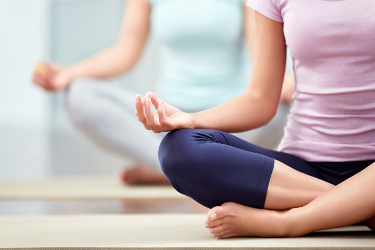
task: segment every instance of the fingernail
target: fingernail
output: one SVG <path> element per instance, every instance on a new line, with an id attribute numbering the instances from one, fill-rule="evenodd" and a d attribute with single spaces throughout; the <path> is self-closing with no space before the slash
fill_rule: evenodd
<path id="1" fill-rule="evenodd" d="M 212 233 L 213 231 L 212 227 L 211 229 L 210 227 L 209 232 Z"/>
<path id="2" fill-rule="evenodd" d="M 206 228 L 208 228 L 208 223 L 205 223 Z"/>
<path id="3" fill-rule="evenodd" d="M 146 99 L 146 106 L 149 106 L 150 104 L 150 99 Z"/>
<path id="4" fill-rule="evenodd" d="M 140 95 L 137 94 L 136 97 L 136 102 L 139 102 L 140 100 Z"/>
<path id="5" fill-rule="evenodd" d="M 211 215 L 211 221 L 215 220 L 217 218 L 217 214 L 215 213 Z"/>
<path id="6" fill-rule="evenodd" d="M 162 107 L 163 105 L 163 103 L 161 102 L 159 102 L 159 106 Z"/>
<path id="7" fill-rule="evenodd" d="M 150 94 L 150 92 L 147 92 L 145 97 L 148 98 L 149 98 Z"/>

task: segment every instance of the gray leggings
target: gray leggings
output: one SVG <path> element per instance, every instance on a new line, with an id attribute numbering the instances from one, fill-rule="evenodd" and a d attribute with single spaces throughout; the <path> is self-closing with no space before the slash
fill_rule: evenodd
<path id="1" fill-rule="evenodd" d="M 135 93 L 113 85 L 103 80 L 91 79 L 84 78 L 75 80 L 65 92 L 64 98 L 66 111 L 72 122 L 93 140 L 112 152 L 116 152 L 124 156 L 130 157 L 137 161 L 159 170 L 160 168 L 157 151 L 161 141 L 165 134 L 156 134 L 151 131 L 146 130 L 139 122 L 135 114 Z M 276 115 L 270 123 L 264 127 L 235 135 L 243 139 L 259 146 L 272 149 L 276 147 L 280 141 L 283 135 L 283 129 L 286 123 L 290 107 L 290 104 L 280 103 L 278 110 Z"/>

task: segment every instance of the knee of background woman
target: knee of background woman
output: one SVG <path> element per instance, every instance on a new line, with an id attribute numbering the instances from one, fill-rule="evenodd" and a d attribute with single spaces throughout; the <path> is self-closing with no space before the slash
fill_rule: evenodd
<path id="1" fill-rule="evenodd" d="M 96 84 L 94 79 L 88 79 L 82 78 L 84 79 L 78 79 L 73 81 L 70 85 L 65 91 L 64 95 L 64 99 L 65 109 L 71 121 L 75 124 L 79 126 L 85 127 L 95 119 L 95 93 L 94 89 Z"/>

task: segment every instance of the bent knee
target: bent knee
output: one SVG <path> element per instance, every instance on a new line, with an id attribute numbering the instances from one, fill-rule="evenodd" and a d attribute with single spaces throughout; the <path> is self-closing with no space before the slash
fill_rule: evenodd
<path id="1" fill-rule="evenodd" d="M 77 125 L 84 126 L 88 123 L 90 123 L 95 113 L 95 89 L 96 83 L 94 79 L 88 79 L 84 78 L 82 79 L 78 79 L 73 81 L 70 85 L 65 91 L 64 96 L 64 103 L 65 109 L 71 121 Z"/>
<path id="2" fill-rule="evenodd" d="M 206 156 L 202 144 L 209 142 L 217 141 L 215 137 L 216 130 L 204 129 L 182 129 L 173 131 L 167 134 L 162 141 L 159 148 L 159 159 L 162 170 L 166 176 L 172 178 L 176 176 L 189 175 L 202 161 Z"/>
<path id="3" fill-rule="evenodd" d="M 179 169 L 186 159 L 189 152 L 185 147 L 190 143 L 188 143 L 191 138 L 192 133 L 192 129 L 183 129 L 170 132 L 164 137 L 160 145 L 158 154 L 161 167 L 164 173 L 168 178 L 175 174 L 179 172 L 178 167 Z"/>

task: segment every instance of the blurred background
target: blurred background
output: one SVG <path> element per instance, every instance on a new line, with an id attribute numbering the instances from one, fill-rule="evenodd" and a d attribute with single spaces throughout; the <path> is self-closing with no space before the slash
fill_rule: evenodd
<path id="1" fill-rule="evenodd" d="M 40 60 L 56 62 L 62 65 L 69 65 L 95 54 L 113 44 L 116 39 L 121 21 L 126 0 L 0 0 L 0 181 L 13 180 L 39 180 L 51 177 L 88 176 L 117 176 L 124 166 L 133 164 L 130 159 L 105 151 L 91 141 L 76 129 L 69 120 L 63 108 L 62 92 L 51 94 L 32 84 L 31 79 L 35 64 Z M 190 201 L 178 201 L 162 200 L 158 203 L 154 200 L 134 201 L 130 200 L 84 201 L 13 201 L 1 200 L 0 205 L 0 215 L 64 213 L 100 213 L 181 212 L 201 212 L 205 210 Z M 153 90 L 158 70 L 158 45 L 151 30 L 146 47 L 141 59 L 130 73 L 123 76 L 110 79 L 116 85 L 133 90 L 142 95 Z M 292 62 L 289 55 L 288 68 L 292 69 Z"/>
<path id="2" fill-rule="evenodd" d="M 54 61 L 63 65 L 68 65 L 88 57 L 111 45 L 116 39 L 126 0 L 0 0 L 0 161 L 0 180 L 19 179 L 37 179 L 53 176 L 86 175 L 117 175 L 124 165 L 129 164 L 130 160 L 105 152 L 72 127 L 64 112 L 61 93 L 49 94 L 31 83 L 31 76 L 35 63 L 40 60 L 49 61 Z M 156 44 L 151 35 L 146 50 L 136 68 L 124 76 L 110 80 L 122 87 L 133 89 L 142 94 L 148 90 L 152 90 L 154 81 L 156 75 L 158 58 Z"/>

